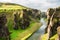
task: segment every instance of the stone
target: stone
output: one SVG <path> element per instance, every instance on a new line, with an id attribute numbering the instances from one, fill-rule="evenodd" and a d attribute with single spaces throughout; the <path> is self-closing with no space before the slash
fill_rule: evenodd
<path id="1" fill-rule="evenodd" d="M 7 22 L 6 15 L 4 14 L 0 14 L 0 39 L 6 40 L 10 40 L 10 33 L 8 29 L 6 24 Z"/>
<path id="2" fill-rule="evenodd" d="M 19 24 L 19 14 L 17 13 L 15 14 L 14 15 L 14 27 L 12 27 L 16 30 L 18 30 Z"/>
<path id="3" fill-rule="evenodd" d="M 60 26 L 60 8 L 56 8 L 54 9 L 49 9 L 47 13 L 47 21 L 48 19 L 46 30 L 45 32 L 49 34 L 49 36 L 48 34 L 49 39 L 57 33 L 57 27 Z"/>

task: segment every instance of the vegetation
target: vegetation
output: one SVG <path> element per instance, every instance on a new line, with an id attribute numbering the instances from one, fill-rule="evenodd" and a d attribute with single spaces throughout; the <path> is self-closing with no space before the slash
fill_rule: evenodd
<path id="1" fill-rule="evenodd" d="M 41 25 L 39 22 L 36 22 L 39 21 L 38 19 L 36 20 L 34 18 L 30 18 L 31 16 L 29 18 L 31 19 L 29 27 L 26 28 L 26 29 L 23 30 L 23 29 L 21 29 L 21 26 L 18 26 L 19 27 L 18 30 L 15 30 L 13 28 L 15 26 L 14 24 L 16 23 L 14 23 L 14 14 L 17 12 L 18 13 L 21 14 L 18 17 L 19 20 L 21 18 L 22 19 L 23 18 L 23 9 L 31 9 L 26 7 L 28 7 L 20 6 L 20 5 L 16 5 L 15 4 L 13 5 L 13 4 L 5 4 L 5 3 L 3 3 L 0 5 L 0 14 L 6 14 L 6 18 L 7 18 L 7 23 L 6 23 L 9 31 L 10 33 L 10 38 L 11 38 L 11 40 L 25 40 L 26 38 L 29 37 L 32 33 L 34 33 Z M 0 39 L 0 40 L 3 40 L 3 39 Z M 37 25 L 39 25 L 37 26 Z M 26 13 L 25 14 L 26 14 Z M 28 17 L 28 16 L 27 16 Z M 19 24 L 18 24 L 19 25 Z"/>
<path id="2" fill-rule="evenodd" d="M 56 33 L 55 35 L 50 38 L 50 40 L 56 40 L 58 36 L 57 35 Z"/>
<path id="3" fill-rule="evenodd" d="M 45 34 L 41 36 L 41 40 L 47 40 L 48 36 L 48 33 Z"/>
<path id="4" fill-rule="evenodd" d="M 53 9 L 53 8 L 51 8 L 48 10 L 48 12 L 47 12 L 47 21 L 48 21 L 47 26 L 45 31 L 45 33 L 49 33 L 47 35 L 45 34 L 42 36 L 42 40 L 60 40 L 60 8 L 55 8 Z M 47 36 L 48 35 L 48 37 Z M 48 29 L 48 30 L 47 29 Z M 46 36 L 46 37 L 45 36 Z"/>
<path id="5" fill-rule="evenodd" d="M 22 29 L 15 31 L 15 29 L 11 35 L 11 39 L 14 40 L 20 40 L 25 39 L 31 35 L 31 34 L 37 30 L 40 24 L 38 23 L 33 23 L 29 26 L 31 27 L 26 28 L 28 29 L 22 30 Z M 38 26 L 36 25 L 39 24 Z M 34 27 L 34 31 L 33 29 Z M 37 26 L 37 27 L 36 28 L 36 26 Z"/>
<path id="6" fill-rule="evenodd" d="M 41 40 L 47 40 L 48 36 L 48 33 L 45 34 L 41 36 Z M 56 34 L 49 39 L 51 40 L 56 40 L 58 37 L 58 35 Z"/>

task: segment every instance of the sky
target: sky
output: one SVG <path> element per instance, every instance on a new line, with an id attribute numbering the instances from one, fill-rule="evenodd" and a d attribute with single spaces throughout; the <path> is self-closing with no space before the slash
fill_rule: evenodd
<path id="1" fill-rule="evenodd" d="M 60 5 L 60 0 L 0 0 L 0 2 L 6 2 L 13 3 L 20 4 L 24 6 L 30 7 L 31 8 L 38 9 L 42 11 L 47 11 L 48 8 L 52 8 L 59 7 Z"/>

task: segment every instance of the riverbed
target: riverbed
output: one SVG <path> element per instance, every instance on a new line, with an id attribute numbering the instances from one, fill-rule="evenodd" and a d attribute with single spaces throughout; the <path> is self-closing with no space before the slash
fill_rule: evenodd
<path id="1" fill-rule="evenodd" d="M 41 18 L 40 23 L 41 21 L 42 25 L 35 33 L 30 36 L 27 40 L 39 40 L 39 37 L 45 33 L 45 29 L 47 25 L 47 24 L 44 18 Z"/>

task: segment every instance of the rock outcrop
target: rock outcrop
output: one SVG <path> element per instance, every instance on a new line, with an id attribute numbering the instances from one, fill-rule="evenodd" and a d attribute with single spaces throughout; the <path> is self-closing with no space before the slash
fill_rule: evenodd
<path id="1" fill-rule="evenodd" d="M 24 6 L 26 6 L 18 5 L 18 4 L 13 4 L 13 3 L 0 3 L 0 6 L 2 6 L 0 7 L 0 14 L 3 12 L 4 14 L 3 15 L 0 15 L 0 37 L 5 37 L 2 40 L 5 38 L 6 40 L 9 40 L 9 35 L 10 33 L 9 32 L 11 32 L 13 35 L 15 31 L 12 30 L 26 29 L 27 27 L 29 27 L 30 24 L 34 22 L 37 22 L 38 21 L 40 22 L 39 20 L 40 19 L 40 11 L 36 9 L 32 9 Z M 9 27 L 7 28 L 7 26 Z M 6 17 L 5 14 L 6 14 Z M 39 19 L 37 20 L 37 19 Z M 30 23 L 30 22 L 32 22 Z M 6 25 L 8 25 L 6 26 Z M 0 39 L 1 40 L 1 38 Z M 36 21 L 35 21 L 36 20 Z M 2 32 L 3 31 L 3 32 Z M 2 33 L 3 33 L 3 34 Z M 1 34 L 2 34 L 2 35 Z M 3 36 L 2 36 L 3 35 Z"/>
<path id="2" fill-rule="evenodd" d="M 5 14 L 0 14 L 0 40 L 10 40 L 10 35 L 9 37 L 10 34 L 6 24 L 7 23 L 7 19 Z"/>
<path id="3" fill-rule="evenodd" d="M 55 9 L 50 8 L 47 12 L 47 20 L 48 20 L 46 29 L 46 33 L 48 33 L 48 40 L 50 40 L 51 37 L 57 33 L 57 27 L 59 27 L 60 25 L 60 8 L 53 8 Z"/>
<path id="4" fill-rule="evenodd" d="M 36 9 L 32 9 L 32 17 L 40 19 L 40 15 L 41 11 Z"/>
<path id="5" fill-rule="evenodd" d="M 13 27 L 16 30 L 19 29 L 19 25 L 21 29 L 26 29 L 30 25 L 30 21 L 34 21 L 35 19 L 40 19 L 40 11 L 35 9 L 35 10 L 34 9 L 31 10 L 31 9 L 29 10 L 28 9 L 23 9 L 21 14 L 19 11 L 18 12 L 15 12 L 15 14 L 14 14 L 14 27 Z M 31 20 L 31 18 L 34 19 L 34 20 Z M 34 11 L 33 11 L 34 10 Z"/>

